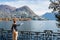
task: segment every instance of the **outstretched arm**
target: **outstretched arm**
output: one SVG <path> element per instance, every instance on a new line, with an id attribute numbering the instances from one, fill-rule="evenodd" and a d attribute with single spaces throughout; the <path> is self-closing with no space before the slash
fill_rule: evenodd
<path id="1" fill-rule="evenodd" d="M 24 24 L 22 23 L 20 24 L 16 24 L 16 26 L 20 26 Z"/>

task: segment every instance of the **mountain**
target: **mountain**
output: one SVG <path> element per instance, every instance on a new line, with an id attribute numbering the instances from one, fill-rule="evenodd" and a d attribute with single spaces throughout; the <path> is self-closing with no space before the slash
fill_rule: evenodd
<path id="1" fill-rule="evenodd" d="M 42 15 L 42 17 L 47 19 L 50 20 L 56 20 L 55 13 L 44 13 L 46 14 Z"/>
<path id="2" fill-rule="evenodd" d="M 16 17 L 19 18 L 29 18 L 36 19 L 40 19 L 40 17 L 33 12 L 28 6 L 23 6 L 19 8 L 8 6 L 10 5 L 0 5 L 0 17 L 3 18 L 7 18 L 5 17 L 10 18 Z"/>
<path id="3" fill-rule="evenodd" d="M 16 9 L 17 8 L 6 5 L 0 5 L 0 17 L 5 18 L 6 17 L 10 17 L 12 11 Z"/>
<path id="4" fill-rule="evenodd" d="M 16 9 L 17 8 L 6 5 L 0 5 L 0 9 L 1 11 L 10 12 Z"/>
<path id="5" fill-rule="evenodd" d="M 21 16 L 27 17 L 31 17 L 38 16 L 27 6 L 23 6 L 23 7 L 18 8 L 12 12 L 15 13 Z"/>
<path id="6" fill-rule="evenodd" d="M 16 12 L 21 11 L 27 12 L 29 15 L 29 13 L 34 16 L 36 16 L 36 15 L 28 6 L 25 6 L 18 8 L 15 10 Z"/>

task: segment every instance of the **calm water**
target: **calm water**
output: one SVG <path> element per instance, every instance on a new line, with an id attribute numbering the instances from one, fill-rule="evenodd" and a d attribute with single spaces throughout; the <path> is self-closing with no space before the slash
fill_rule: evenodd
<path id="1" fill-rule="evenodd" d="M 30 31 L 43 32 L 45 30 L 53 30 L 54 32 L 58 32 L 56 31 L 60 28 L 57 28 L 56 23 L 57 22 L 53 20 L 51 21 L 52 20 L 46 21 L 35 21 L 31 20 L 33 21 L 17 21 L 17 24 L 21 24 L 21 25 L 17 27 L 19 31 Z M 0 28 L 3 28 L 7 30 L 10 30 L 12 25 L 12 21 L 0 21 Z"/>

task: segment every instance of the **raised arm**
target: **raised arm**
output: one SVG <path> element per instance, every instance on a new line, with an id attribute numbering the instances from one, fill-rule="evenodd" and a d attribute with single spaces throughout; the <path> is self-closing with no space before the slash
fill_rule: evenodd
<path id="1" fill-rule="evenodd" d="M 24 24 L 22 23 L 18 24 L 16 24 L 16 26 L 20 26 Z"/>

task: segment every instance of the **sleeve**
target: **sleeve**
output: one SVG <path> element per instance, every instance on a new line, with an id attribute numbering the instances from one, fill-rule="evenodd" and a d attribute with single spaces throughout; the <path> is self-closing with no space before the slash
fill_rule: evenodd
<path id="1" fill-rule="evenodd" d="M 16 24 L 16 26 L 20 26 L 20 24 Z"/>

